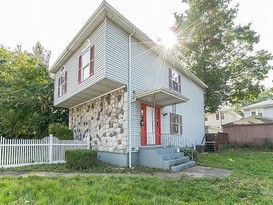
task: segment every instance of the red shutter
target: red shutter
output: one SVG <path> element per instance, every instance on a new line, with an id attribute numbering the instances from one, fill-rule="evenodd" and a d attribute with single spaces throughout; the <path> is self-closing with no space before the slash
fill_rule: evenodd
<path id="1" fill-rule="evenodd" d="M 58 98 L 60 95 L 60 80 L 62 79 L 58 78 Z"/>
<path id="2" fill-rule="evenodd" d="M 179 82 L 178 86 L 178 90 L 181 95 L 181 76 L 179 74 L 178 78 L 179 76 L 178 81 L 179 79 L 178 84 Z"/>
<path id="3" fill-rule="evenodd" d="M 79 64 L 78 71 L 78 83 L 82 82 L 81 81 L 81 73 L 82 61 L 82 57 L 80 54 L 79 59 L 78 66 Z"/>
<path id="4" fill-rule="evenodd" d="M 180 125 L 180 135 L 184 134 L 183 133 L 182 120 L 182 115 L 180 115 L 179 123 Z"/>
<path id="5" fill-rule="evenodd" d="M 174 134 L 174 119 L 173 118 L 174 114 L 172 113 L 170 113 L 170 134 Z"/>
<path id="6" fill-rule="evenodd" d="M 67 71 L 65 72 L 65 76 L 64 89 L 64 93 L 68 92 L 67 91 Z"/>
<path id="7" fill-rule="evenodd" d="M 94 44 L 90 49 L 90 75 L 91 77 L 94 73 Z"/>
<path id="8" fill-rule="evenodd" d="M 172 69 L 169 68 L 169 89 L 172 89 Z"/>

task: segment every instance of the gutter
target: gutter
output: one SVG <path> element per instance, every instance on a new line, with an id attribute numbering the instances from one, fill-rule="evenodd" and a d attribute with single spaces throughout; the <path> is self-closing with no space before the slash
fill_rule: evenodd
<path id="1" fill-rule="evenodd" d="M 135 28 L 129 36 L 129 42 L 128 59 L 129 63 L 128 68 L 128 103 L 128 118 L 129 124 L 128 129 L 129 137 L 129 167 L 132 168 L 132 130 L 131 132 L 132 123 L 131 119 L 132 115 L 131 111 L 132 97 L 131 80 L 131 72 L 132 64 L 131 66 L 132 56 L 132 47 L 131 49 L 132 43 L 132 36 L 135 32 Z"/>

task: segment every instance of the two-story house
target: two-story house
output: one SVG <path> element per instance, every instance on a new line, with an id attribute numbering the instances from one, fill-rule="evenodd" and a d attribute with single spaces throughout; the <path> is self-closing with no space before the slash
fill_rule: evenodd
<path id="1" fill-rule="evenodd" d="M 206 133 L 216 133 L 224 131 L 222 129 L 223 125 L 242 119 L 242 116 L 241 116 L 230 108 L 228 107 L 223 107 L 214 113 L 206 113 L 205 115 L 205 119 Z"/>
<path id="2" fill-rule="evenodd" d="M 253 104 L 243 107 L 244 114 L 244 118 L 250 117 L 251 116 L 257 116 L 255 115 L 261 116 L 273 118 L 273 100 L 270 99 L 268 100 Z"/>
<path id="3" fill-rule="evenodd" d="M 87 136 L 91 136 L 91 148 L 97 150 L 101 160 L 121 166 L 134 166 L 142 163 L 141 159 L 148 158 L 147 154 L 140 154 L 142 148 L 160 149 L 163 145 L 170 146 L 176 141 L 176 145 L 180 147 L 184 141 L 200 144 L 204 135 L 204 90 L 207 86 L 200 80 L 170 56 L 165 54 L 164 49 L 153 41 L 105 1 L 99 7 L 77 34 L 51 68 L 51 72 L 55 74 L 55 81 L 54 104 L 59 107 L 69 108 L 69 127 L 73 130 L 75 138 L 83 139 Z"/>

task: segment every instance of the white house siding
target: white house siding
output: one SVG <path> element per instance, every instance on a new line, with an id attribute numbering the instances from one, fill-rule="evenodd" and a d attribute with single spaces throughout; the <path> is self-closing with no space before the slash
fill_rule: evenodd
<path id="1" fill-rule="evenodd" d="M 265 117 L 269 117 L 273 118 L 273 107 L 266 107 L 268 108 L 263 108 L 264 114 Z"/>
<path id="2" fill-rule="evenodd" d="M 251 116 L 250 110 L 245 110 L 244 113 L 244 118 L 246 118 L 250 116 Z"/>
<path id="3" fill-rule="evenodd" d="M 106 77 L 113 80 L 121 83 L 126 84 L 128 83 L 128 40 L 129 35 L 112 22 L 109 20 L 107 20 L 106 27 Z"/>
<path id="4" fill-rule="evenodd" d="M 224 114 L 224 119 L 220 120 L 220 115 L 219 113 L 219 118 L 217 121 L 216 117 L 216 113 L 210 113 L 206 114 L 207 121 L 205 121 L 205 125 L 207 128 L 207 132 L 210 133 L 217 133 L 221 131 L 220 127 L 222 122 L 222 125 L 230 123 L 241 119 L 242 117 L 237 116 L 230 111 L 228 110 L 224 110 L 226 111 L 221 111 L 222 114 Z"/>
<path id="5" fill-rule="evenodd" d="M 273 118 L 273 107 L 264 107 L 266 108 L 259 107 L 261 108 L 252 108 L 255 109 L 263 109 L 263 115 L 264 117 L 268 117 Z M 250 110 L 244 110 L 244 118 L 246 118 L 250 116 L 251 116 L 251 114 Z"/>
<path id="6" fill-rule="evenodd" d="M 104 36 L 105 30 L 105 22 L 103 22 L 90 36 L 88 39 L 90 40 L 90 44 L 95 46 L 94 67 L 94 75 L 79 84 L 78 83 L 78 61 L 82 51 L 82 47 L 78 48 L 67 61 L 64 65 L 67 71 L 67 93 L 59 97 L 58 96 L 58 79 L 60 76 L 61 67 L 58 71 L 55 76 L 55 82 L 54 101 L 54 105 L 57 105 L 62 102 L 68 99 L 74 95 L 80 92 L 94 84 L 105 77 L 105 34 Z"/>
<path id="7" fill-rule="evenodd" d="M 169 79 L 168 68 L 173 68 L 172 66 L 164 61 L 152 52 L 149 52 L 146 47 L 133 40 L 132 49 L 132 88 L 136 93 L 151 89 L 160 86 L 169 87 Z M 204 133 L 204 93 L 202 88 L 182 74 L 180 72 L 182 87 L 182 94 L 190 99 L 188 102 L 177 105 L 177 113 L 183 115 L 183 137 L 184 137 L 193 143 L 201 143 Z M 140 102 L 137 101 L 132 104 L 132 147 L 137 148 L 140 144 Z M 170 122 L 169 115 L 165 116 L 161 116 L 162 122 L 162 133 L 170 133 Z M 161 111 L 171 112 L 171 106 L 167 106 Z"/>

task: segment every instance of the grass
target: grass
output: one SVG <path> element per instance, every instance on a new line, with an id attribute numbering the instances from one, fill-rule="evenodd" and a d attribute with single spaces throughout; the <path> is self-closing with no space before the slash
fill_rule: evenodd
<path id="1" fill-rule="evenodd" d="M 233 173 L 228 177 L 220 179 L 213 178 L 191 179 L 182 178 L 178 179 L 160 179 L 153 177 L 103 176 L 81 177 L 35 177 L 37 176 L 16 178 L 8 177 L 3 177 L 0 181 L 0 204 L 86 204 L 190 204 L 273 204 L 273 153 L 269 152 L 262 152 L 235 150 L 209 154 L 199 156 L 199 164 L 202 165 L 230 169 Z M 60 170 L 67 171 L 63 165 L 55 165 Z M 146 171 L 139 168 L 138 172 Z"/>
<path id="2" fill-rule="evenodd" d="M 167 171 L 152 168 L 142 167 L 135 167 L 134 169 L 126 168 L 122 168 L 113 166 L 107 163 L 101 162 L 99 162 L 98 166 L 95 166 L 95 167 L 91 169 L 79 170 L 68 169 L 64 163 L 54 164 L 47 164 L 33 165 L 21 167 L 17 167 L 4 169 L 5 168 L 0 168 L 0 172 L 8 172 L 6 171 L 15 172 L 48 172 L 69 173 L 125 173 L 132 174 L 147 173 L 152 175 L 158 172 L 165 172 Z"/>

